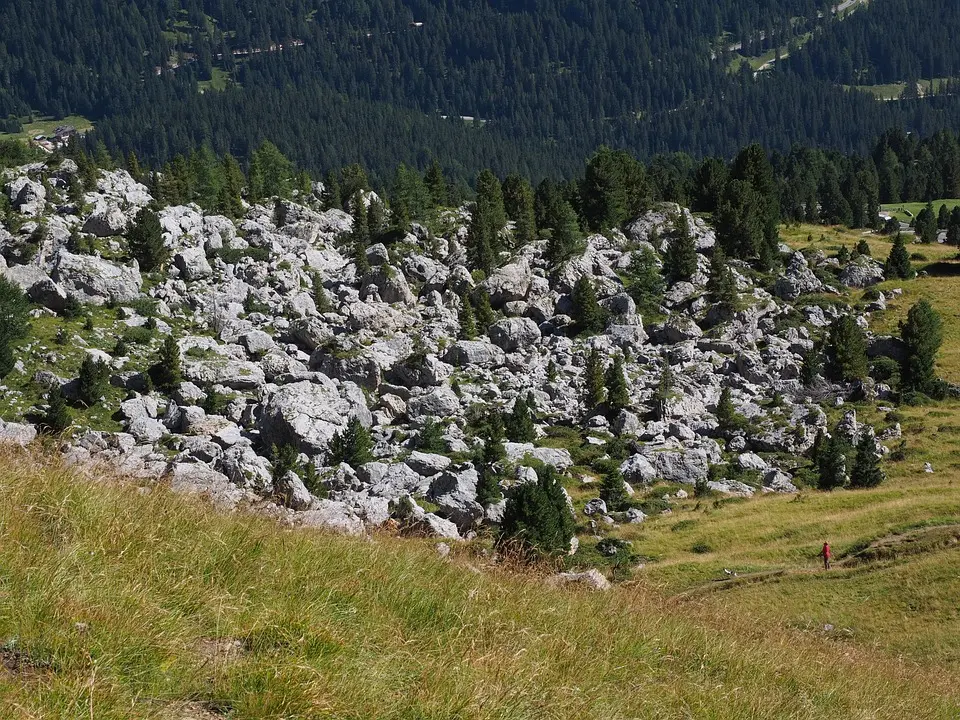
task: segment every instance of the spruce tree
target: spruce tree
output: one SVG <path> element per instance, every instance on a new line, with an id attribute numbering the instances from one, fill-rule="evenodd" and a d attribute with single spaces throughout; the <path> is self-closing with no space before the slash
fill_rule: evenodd
<path id="1" fill-rule="evenodd" d="M 626 273 L 626 280 L 627 290 L 642 312 L 658 312 L 663 299 L 665 284 L 654 253 L 649 247 L 642 247 L 633 252 Z"/>
<path id="2" fill-rule="evenodd" d="M 478 289 L 474 295 L 472 303 L 476 320 L 477 328 L 477 333 L 486 333 L 489 327 L 496 321 L 496 317 L 491 306 L 489 294 L 481 289 Z"/>
<path id="3" fill-rule="evenodd" d="M 529 394 L 517 397 L 510 412 L 504 419 L 505 436 L 512 442 L 521 443 L 533 442 L 536 438 L 534 413 L 528 402 Z"/>
<path id="4" fill-rule="evenodd" d="M 593 284 L 587 276 L 582 276 L 576 283 L 572 293 L 573 313 L 573 318 L 576 323 L 578 332 L 595 334 L 603 331 L 606 325 L 606 313 L 599 304 Z"/>
<path id="5" fill-rule="evenodd" d="M 0 378 L 4 377 L 12 371 L 16 363 L 13 351 L 13 344 L 19 339 L 25 336 L 29 329 L 29 303 L 23 291 L 16 285 L 0 275 Z"/>
<path id="6" fill-rule="evenodd" d="M 332 312 L 333 308 L 328 295 L 323 286 L 322 276 L 318 273 L 314 273 L 312 277 L 312 298 L 318 313 L 321 314 Z"/>
<path id="7" fill-rule="evenodd" d="M 143 208 L 138 212 L 134 221 L 134 225 L 128 232 L 127 239 L 129 254 L 138 261 L 141 269 L 146 272 L 151 272 L 159 269 L 169 256 L 169 251 L 164 242 L 163 235 L 163 229 L 156 213 L 148 208 Z"/>
<path id="8" fill-rule="evenodd" d="M 846 442 L 838 432 L 834 432 L 832 436 L 824 442 L 817 461 L 817 487 L 822 490 L 831 490 L 846 486 L 849 481 L 846 453 L 848 449 Z"/>
<path id="9" fill-rule="evenodd" d="M 78 378 L 77 394 L 79 399 L 87 408 L 99 403 L 108 390 L 110 374 L 109 367 L 105 361 L 96 359 L 91 355 L 87 355 L 81 365 Z"/>
<path id="10" fill-rule="evenodd" d="M 880 456 L 877 451 L 876 446 L 875 436 L 872 428 L 864 428 L 861 432 L 859 441 L 856 448 L 856 453 L 852 471 L 850 477 L 850 487 L 867 488 L 879 486 L 885 480 L 885 474 L 881 466 Z"/>
<path id="11" fill-rule="evenodd" d="M 666 359 L 663 368 L 653 395 L 654 413 L 657 419 L 664 420 L 668 416 L 669 402 L 672 396 L 674 388 L 674 377 L 672 369 Z"/>
<path id="12" fill-rule="evenodd" d="M 545 251 L 545 258 L 552 267 L 556 267 L 583 251 L 582 237 L 576 213 L 568 201 L 563 201 L 558 204 L 550 220 L 551 233 Z"/>
<path id="13" fill-rule="evenodd" d="M 575 522 L 567 503 L 567 499 L 555 470 L 551 466 L 545 465 L 537 468 L 538 482 L 521 484 L 514 490 L 507 502 L 497 544 L 517 547 L 525 552 L 542 555 L 556 555 L 568 552 L 575 529 Z"/>
<path id="14" fill-rule="evenodd" d="M 744 417 L 738 413 L 733 403 L 731 391 L 729 387 L 724 387 L 721 392 L 715 413 L 717 418 L 719 429 L 722 433 L 728 435 L 743 428 L 746 422 Z"/>
<path id="15" fill-rule="evenodd" d="M 623 476 L 617 469 L 612 469 L 604 475 L 600 488 L 600 496 L 605 503 L 609 511 L 616 512 L 626 509 L 629 503 L 629 497 Z"/>
<path id="16" fill-rule="evenodd" d="M 710 277 L 707 283 L 707 290 L 713 302 L 726 307 L 733 307 L 737 297 L 737 289 L 734 277 L 722 248 L 716 247 L 711 258 L 710 271 Z"/>
<path id="17" fill-rule="evenodd" d="M 325 210 L 336 209 L 342 209 L 343 204 L 340 184 L 335 173 L 331 171 L 327 175 L 324 181 L 323 188 L 321 195 L 321 205 Z"/>
<path id="18" fill-rule="evenodd" d="M 461 296 L 461 302 L 459 314 L 460 332 L 460 339 L 471 340 L 477 335 L 477 327 L 476 320 L 471 302 L 469 296 L 465 294 Z"/>
<path id="19" fill-rule="evenodd" d="M 336 433 L 329 443 L 327 450 L 327 463 L 331 465 L 346 463 L 355 469 L 364 464 L 373 460 L 372 450 L 373 442 L 369 430 L 355 417 L 351 417 L 345 429 Z"/>
<path id="20" fill-rule="evenodd" d="M 901 386 L 904 391 L 927 392 L 936 378 L 935 371 L 936 360 L 943 338 L 943 325 L 941 317 L 927 300 L 922 299 L 910 308 L 906 319 L 900 326 L 901 338 L 906 346 L 907 352 L 901 366 Z"/>
<path id="21" fill-rule="evenodd" d="M 695 242 L 689 230 L 685 216 L 681 213 L 675 221 L 676 235 L 669 243 L 664 258 L 664 273 L 671 284 L 681 281 L 689 280 L 697 270 L 697 254 Z"/>
<path id="22" fill-rule="evenodd" d="M 283 478 L 288 472 L 292 471 L 298 474 L 299 466 L 299 453 L 296 447 L 289 443 L 284 443 L 280 445 L 273 444 L 271 448 L 272 479 L 275 484 Z"/>
<path id="23" fill-rule="evenodd" d="M 447 184 L 443 171 L 438 161 L 434 157 L 424 176 L 424 181 L 430 196 L 432 207 L 442 207 L 448 205 L 449 199 Z"/>
<path id="24" fill-rule="evenodd" d="M 885 266 L 885 275 L 887 279 L 911 279 L 915 274 L 912 268 L 909 253 L 906 248 L 902 234 L 898 232 L 894 239 L 893 246 L 888 256 Z"/>
<path id="25" fill-rule="evenodd" d="M 69 428 L 72 421 L 62 389 L 58 383 L 48 391 L 48 407 L 44 414 L 40 424 L 43 432 L 54 435 L 59 435 Z"/>
<path id="26" fill-rule="evenodd" d="M 861 256 L 871 257 L 871 250 L 869 244 L 865 238 L 861 238 L 858 242 L 855 249 L 857 254 Z"/>
<path id="27" fill-rule="evenodd" d="M 593 347 L 587 355 L 584 377 L 584 402 L 588 414 L 598 407 L 604 401 L 605 385 L 605 374 L 602 360 L 598 349 Z"/>
<path id="28" fill-rule="evenodd" d="M 158 351 L 156 363 L 151 367 L 150 374 L 155 387 L 165 392 L 172 392 L 182 383 L 182 357 L 178 343 L 173 336 L 167 335 Z"/>
<path id="29" fill-rule="evenodd" d="M 623 354 L 617 353 L 606 373 L 606 401 L 609 413 L 613 417 L 629 406 L 631 398 L 625 374 Z"/>
<path id="30" fill-rule="evenodd" d="M 865 378 L 869 370 L 866 349 L 866 340 L 862 329 L 851 314 L 847 314 L 840 317 L 831 324 L 828 341 L 828 346 L 831 363 L 831 373 L 836 380 L 843 382 L 851 382 Z"/>
<path id="31" fill-rule="evenodd" d="M 479 173 L 477 180 L 477 194 L 468 230 L 468 259 L 472 267 L 489 274 L 495 266 L 500 249 L 499 232 L 506 224 L 506 217 L 501 186 L 495 175 L 489 170 L 485 169 Z"/>

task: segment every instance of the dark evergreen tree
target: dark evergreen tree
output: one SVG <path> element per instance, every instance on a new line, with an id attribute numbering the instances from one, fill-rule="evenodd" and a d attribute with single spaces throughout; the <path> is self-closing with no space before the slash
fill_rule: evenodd
<path id="1" fill-rule="evenodd" d="M 868 373 L 868 363 L 866 351 L 866 340 L 862 329 L 851 314 L 847 314 L 840 317 L 831 324 L 828 341 L 828 354 L 830 358 L 830 372 L 835 379 L 842 382 L 851 382 L 865 378 Z"/>
<path id="2" fill-rule="evenodd" d="M 869 488 L 878 486 L 885 480 L 885 474 L 881 465 L 880 455 L 877 451 L 875 437 L 872 428 L 862 428 L 857 445 L 855 458 L 850 476 L 850 486 L 858 488 Z"/>
<path id="3" fill-rule="evenodd" d="M 471 301 L 468 295 L 465 294 L 461 296 L 461 301 L 459 314 L 460 332 L 460 339 L 471 340 L 477 335 L 477 326 Z"/>
<path id="4" fill-rule="evenodd" d="M 628 292 L 636 303 L 641 312 L 658 312 L 663 299 L 663 294 L 665 290 L 665 283 L 653 251 L 647 247 L 642 247 L 632 253 L 630 262 L 627 269 L 625 279 Z"/>
<path id="5" fill-rule="evenodd" d="M 48 405 L 40 424 L 42 431 L 48 434 L 57 435 L 61 434 L 69 428 L 72 422 L 71 416 L 60 384 L 56 384 L 48 391 Z"/>
<path id="6" fill-rule="evenodd" d="M 695 242 L 690 232 L 685 215 L 681 213 L 675 220 L 675 236 L 670 240 L 664 256 L 664 273 L 671 284 L 681 281 L 688 281 L 697 270 L 697 254 Z"/>
<path id="7" fill-rule="evenodd" d="M 488 293 L 482 290 L 479 290 L 474 294 L 472 304 L 476 321 L 478 333 L 486 333 L 489 327 L 496 321 L 496 317 L 490 303 L 490 298 Z"/>
<path id="8" fill-rule="evenodd" d="M 583 253 L 582 235 L 576 213 L 568 201 L 561 201 L 554 206 L 549 221 L 551 230 L 545 253 L 545 258 L 550 265 L 555 267 L 578 254 Z"/>
<path id="9" fill-rule="evenodd" d="M 894 239 L 893 246 L 886 261 L 885 268 L 885 276 L 889 279 L 893 279 L 897 278 L 906 279 L 912 278 L 915 274 L 911 264 L 909 253 L 906 248 L 902 234 L 898 232 Z"/>
<path id="10" fill-rule="evenodd" d="M 606 402 L 610 416 L 616 416 L 620 411 L 629 407 L 631 398 L 625 372 L 623 356 L 621 353 L 616 353 L 612 363 L 606 372 Z"/>
<path id="11" fill-rule="evenodd" d="M 668 361 L 665 360 L 663 369 L 653 395 L 653 408 L 656 419 L 663 420 L 668 417 L 669 402 L 673 395 L 675 382 L 673 372 Z"/>
<path id="12" fill-rule="evenodd" d="M 575 529 L 574 519 L 567 504 L 567 498 L 556 472 L 551 466 L 545 465 L 537 468 L 538 483 L 525 483 L 516 488 L 507 501 L 498 539 L 500 545 L 515 545 L 525 551 L 537 554 L 550 555 L 562 554 L 568 551 Z"/>
<path id="13" fill-rule="evenodd" d="M 535 426 L 535 418 L 533 409 L 528 402 L 529 394 L 518 396 L 515 400 L 511 411 L 504 419 L 505 435 L 511 442 L 520 443 L 532 442 L 536 439 Z"/>
<path id="14" fill-rule="evenodd" d="M 156 213 L 148 208 L 143 208 L 137 214 L 132 228 L 128 231 L 127 238 L 128 249 L 131 256 L 138 261 L 142 271 L 149 272 L 158 270 L 169 257 L 169 250 L 164 243 L 162 226 Z"/>
<path id="15" fill-rule="evenodd" d="M 275 444 L 271 446 L 272 479 L 275 485 L 284 478 L 287 473 L 291 471 L 298 474 L 300 469 L 299 453 L 295 445 L 288 443 L 284 443 L 279 445 Z"/>
<path id="16" fill-rule="evenodd" d="M 906 356 L 901 366 L 901 388 L 905 391 L 928 392 L 936 378 L 936 361 L 943 338 L 943 323 L 939 314 L 926 299 L 922 299 L 909 309 L 906 320 L 902 322 L 900 328 L 901 338 L 906 346 Z"/>
<path id="17" fill-rule="evenodd" d="M 109 367 L 105 361 L 96 359 L 91 355 L 87 355 L 81 365 L 78 378 L 77 397 L 84 406 L 90 407 L 100 403 L 102 398 L 108 393 L 110 375 Z"/>
<path id="18" fill-rule="evenodd" d="M 334 435 L 327 447 L 326 462 L 330 465 L 345 463 L 355 469 L 364 464 L 373 460 L 372 450 L 373 444 L 369 429 L 365 427 L 356 416 L 350 418 L 345 428 Z"/>
<path id="19" fill-rule="evenodd" d="M 449 202 L 449 195 L 447 186 L 447 182 L 442 169 L 438 161 L 434 157 L 426 172 L 424 178 L 424 183 L 429 193 L 431 203 L 433 207 L 440 207 L 447 206 Z"/>
<path id="20" fill-rule="evenodd" d="M 150 373 L 154 386 L 166 392 L 173 392 L 182 383 L 182 357 L 178 343 L 172 335 L 167 335 L 164 340 L 159 350 L 156 363 L 150 368 Z"/>
<path id="21" fill-rule="evenodd" d="M 605 376 L 603 363 L 599 351 L 594 346 L 587 355 L 584 376 L 584 403 L 588 414 L 603 403 L 605 390 Z"/>
<path id="22" fill-rule="evenodd" d="M 595 290 L 591 281 L 587 276 L 582 276 L 576 283 L 572 294 L 573 316 L 578 332 L 593 334 L 602 332 L 605 327 L 607 318 L 605 312 L 598 302 Z"/>
<path id="23" fill-rule="evenodd" d="M 629 506 L 629 497 L 623 476 L 618 470 L 614 469 L 605 474 L 601 483 L 600 490 L 600 496 L 604 501 L 607 507 L 608 511 L 617 512 L 624 510 Z"/>
<path id="24" fill-rule="evenodd" d="M 0 378 L 6 377 L 13 369 L 15 365 L 13 346 L 15 342 L 26 335 L 29 329 L 29 304 L 24 292 L 16 285 L 0 275 Z"/>
<path id="25" fill-rule="evenodd" d="M 849 449 L 846 441 L 839 432 L 834 432 L 832 436 L 824 442 L 820 451 L 816 467 L 818 488 L 822 490 L 831 490 L 844 487 L 849 483 L 846 454 Z"/>
<path id="26" fill-rule="evenodd" d="M 707 290 L 713 302 L 728 307 L 733 308 L 737 298 L 737 285 L 726 256 L 721 247 L 716 247 L 711 258 L 710 271 L 710 277 L 707 283 Z"/>

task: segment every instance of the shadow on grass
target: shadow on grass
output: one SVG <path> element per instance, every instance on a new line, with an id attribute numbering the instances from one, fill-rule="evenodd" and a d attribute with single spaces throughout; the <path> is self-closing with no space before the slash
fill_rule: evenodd
<path id="1" fill-rule="evenodd" d="M 951 277 L 960 276 L 960 263 L 941 261 L 936 261 L 922 268 L 929 276 L 944 277 Z"/>

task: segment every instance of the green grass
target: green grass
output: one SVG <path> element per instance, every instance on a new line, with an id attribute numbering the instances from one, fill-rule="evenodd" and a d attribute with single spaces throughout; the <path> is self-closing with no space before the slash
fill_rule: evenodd
<path id="1" fill-rule="evenodd" d="M 94 124 L 83 116 L 69 116 L 59 120 L 51 117 L 47 117 L 31 122 L 22 122 L 26 119 L 20 120 L 23 124 L 23 131 L 15 134 L 0 132 L 0 138 L 16 139 L 23 141 L 27 141 L 38 135 L 51 136 L 57 126 L 64 125 L 71 125 L 82 133 L 92 129 Z"/>
<path id="2" fill-rule="evenodd" d="M 230 79 L 230 74 L 218 67 L 212 68 L 212 76 L 211 80 L 203 81 L 198 81 L 198 88 L 202 93 L 208 90 L 219 91 L 224 91 L 227 87 L 228 82 Z"/>
<path id="3" fill-rule="evenodd" d="M 149 494 L 109 482 L 87 480 L 49 460 L 8 451 L 0 460 L 0 637 L 19 660 L 17 671 L 0 672 L 0 715 L 6 718 L 182 718 L 186 702 L 220 710 L 209 718 L 560 718 L 950 718 L 958 711 L 957 673 L 951 668 L 900 663 L 884 647 L 858 646 L 803 626 L 784 626 L 753 605 L 713 607 L 709 602 L 667 602 L 659 591 L 634 582 L 605 594 L 550 587 L 538 574 L 469 570 L 478 560 L 459 548 L 452 561 L 439 559 L 430 544 L 382 536 L 364 540 L 283 528 L 261 518 L 216 514 L 203 503 L 155 488 Z M 822 580 L 823 590 L 848 603 L 854 585 Z M 921 611 L 950 613 L 947 603 Z"/>

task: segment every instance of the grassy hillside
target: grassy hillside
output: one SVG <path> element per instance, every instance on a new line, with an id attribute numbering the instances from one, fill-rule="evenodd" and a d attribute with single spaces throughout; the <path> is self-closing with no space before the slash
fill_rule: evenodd
<path id="1" fill-rule="evenodd" d="M 0 559 L 0 716 L 7 718 L 505 718 L 949 718 L 958 712 L 957 667 L 896 657 L 900 650 L 884 637 L 861 644 L 843 634 L 845 616 L 879 618 L 903 612 L 887 589 L 901 575 L 916 583 L 944 575 L 955 577 L 955 550 L 878 569 L 799 574 L 780 583 L 780 595 L 795 603 L 831 602 L 838 610 L 834 631 L 780 623 L 763 585 L 750 585 L 698 599 L 669 599 L 655 576 L 602 593 L 549 587 L 542 577 L 476 569 L 484 560 L 465 548 L 446 561 L 424 544 L 383 537 L 365 540 L 288 530 L 257 518 L 216 515 L 201 503 L 156 488 L 149 492 L 103 480 L 83 479 L 51 461 L 7 450 L 0 459 Z M 840 501 L 826 509 L 819 501 L 796 503 L 797 512 L 770 516 L 762 502 L 741 505 L 730 518 L 724 537 L 742 524 L 745 541 L 760 514 L 782 528 L 859 511 Z M 770 557 L 790 558 L 783 542 L 759 538 Z M 928 620 L 956 605 L 913 607 L 914 616 Z M 829 502 L 855 495 L 837 492 Z"/>

